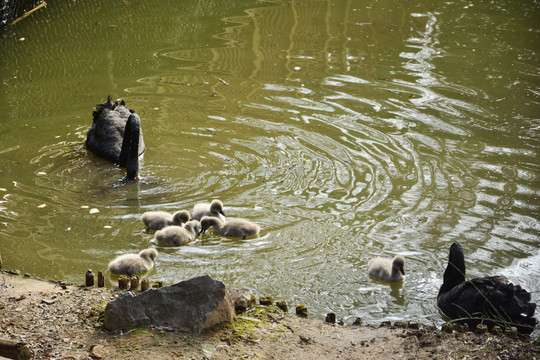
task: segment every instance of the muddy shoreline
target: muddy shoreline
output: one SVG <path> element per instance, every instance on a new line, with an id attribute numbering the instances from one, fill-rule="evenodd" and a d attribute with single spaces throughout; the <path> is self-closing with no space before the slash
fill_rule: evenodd
<path id="1" fill-rule="evenodd" d="M 32 353 L 34 359 L 164 359 L 322 359 L 336 358 L 345 359 L 377 359 L 384 358 L 407 359 L 457 359 L 466 358 L 483 359 L 540 359 L 540 347 L 532 338 L 520 337 L 513 339 L 504 335 L 464 333 L 447 333 L 433 327 L 423 326 L 418 329 L 407 329 L 396 326 L 342 325 L 325 323 L 284 312 L 276 306 L 264 306 L 258 305 L 239 315 L 234 323 L 201 335 L 193 335 L 154 328 L 138 328 L 125 331 L 109 332 L 102 328 L 103 309 L 106 303 L 124 292 L 116 289 L 78 286 L 35 279 L 0 271 L 0 338 L 23 342 Z"/>

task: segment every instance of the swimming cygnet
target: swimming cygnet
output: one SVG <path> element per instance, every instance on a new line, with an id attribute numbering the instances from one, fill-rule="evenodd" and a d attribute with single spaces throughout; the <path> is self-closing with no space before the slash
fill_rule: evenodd
<path id="1" fill-rule="evenodd" d="M 159 230 L 167 226 L 174 225 L 178 226 L 189 221 L 190 215 L 187 210 L 176 211 L 172 216 L 170 213 L 162 211 L 149 211 L 144 213 L 141 217 L 142 222 L 146 225 L 148 233 L 151 230 Z"/>
<path id="2" fill-rule="evenodd" d="M 138 254 L 128 254 L 122 255 L 111 261 L 108 266 L 109 271 L 116 274 L 123 275 L 127 275 L 131 276 L 145 272 L 149 270 L 154 266 L 154 262 L 158 255 L 157 249 L 150 248 L 143 250 Z"/>
<path id="3" fill-rule="evenodd" d="M 195 220 L 191 220 L 186 223 L 183 227 L 174 225 L 165 227 L 162 229 L 157 231 L 155 235 L 155 239 L 161 244 L 168 245 L 182 245 L 193 241 L 198 234 L 200 230 L 200 225 L 199 221 Z"/>
<path id="4" fill-rule="evenodd" d="M 204 233 L 208 228 L 213 227 L 213 233 L 219 235 L 229 237 L 240 237 L 244 239 L 247 237 L 257 235 L 259 234 L 260 228 L 258 225 L 245 219 L 238 218 L 228 221 L 224 223 L 219 219 L 215 217 L 206 216 L 201 219 L 201 232 Z"/>
<path id="5" fill-rule="evenodd" d="M 215 199 L 210 203 L 199 203 L 194 206 L 192 211 L 193 215 L 193 219 L 201 221 L 204 216 L 209 216 L 219 218 L 222 222 L 226 221 L 225 215 L 223 209 L 223 203 L 219 200 Z"/>
<path id="6" fill-rule="evenodd" d="M 403 256 L 397 255 L 393 259 L 378 257 L 369 260 L 368 265 L 368 274 L 383 280 L 393 282 L 398 282 L 403 281 L 405 273 L 404 270 L 404 264 L 405 260 Z"/>

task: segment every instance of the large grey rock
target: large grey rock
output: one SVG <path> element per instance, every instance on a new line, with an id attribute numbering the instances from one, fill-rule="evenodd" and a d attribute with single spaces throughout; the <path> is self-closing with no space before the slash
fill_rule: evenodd
<path id="1" fill-rule="evenodd" d="M 125 329 L 134 326 L 159 326 L 192 333 L 199 333 L 214 326 L 229 322 L 234 319 L 234 306 L 229 294 L 223 282 L 213 279 L 209 276 L 201 276 L 169 286 L 146 291 L 138 295 L 128 292 L 107 304 L 105 311 L 105 328 L 110 330 Z"/>

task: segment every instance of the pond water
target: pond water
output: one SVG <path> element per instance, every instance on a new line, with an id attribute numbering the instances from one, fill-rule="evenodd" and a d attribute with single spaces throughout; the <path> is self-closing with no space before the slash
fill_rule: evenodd
<path id="1" fill-rule="evenodd" d="M 108 262 L 118 255 L 156 246 L 160 253 L 155 268 L 146 275 L 153 281 L 175 282 L 208 273 L 231 287 L 246 286 L 290 305 L 306 304 L 313 318 L 322 319 L 330 310 L 350 323 L 358 316 L 369 322 L 398 319 L 442 322 L 435 302 L 452 241 L 464 245 L 468 276 L 504 274 L 531 291 L 537 303 L 540 299 L 540 118 L 538 2 L 531 1 L 420 1 L 413 4 L 390 1 L 139 1 L 49 1 L 47 7 L 2 31 L 0 65 L 2 109 L 0 113 L 0 252 L 6 269 L 17 269 L 44 278 L 83 283 L 86 269 L 106 270 Z M 94 106 L 110 96 L 121 98 L 140 115 L 147 149 L 137 183 L 121 182 L 125 171 L 93 155 L 83 147 Z M 223 238 L 208 232 L 186 247 L 160 247 L 139 220 L 144 211 L 191 209 L 195 203 L 221 198 L 228 218 L 244 217 L 261 225 L 260 237 L 246 240 Z M 392 286 L 369 278 L 366 272 L 369 258 L 397 254 L 406 257 L 404 285 Z M 107 273 L 109 287 L 117 280 Z"/>

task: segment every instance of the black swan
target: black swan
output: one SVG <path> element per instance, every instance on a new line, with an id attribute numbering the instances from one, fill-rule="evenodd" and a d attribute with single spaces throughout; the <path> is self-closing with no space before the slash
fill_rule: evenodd
<path id="1" fill-rule="evenodd" d="M 437 303 L 439 308 L 448 318 L 457 320 L 462 323 L 467 323 L 470 329 L 475 329 L 478 324 L 485 323 L 490 329 L 495 325 L 502 327 L 515 326 L 520 333 L 529 334 L 533 331 L 538 321 L 534 316 L 536 304 L 531 302 L 531 294 L 517 285 L 512 285 L 505 276 L 497 276 L 477 278 L 465 281 L 465 263 L 463 251 L 461 245 L 456 242 L 451 245 L 448 264 L 444 273 L 444 280 L 437 297 Z"/>
<path id="2" fill-rule="evenodd" d="M 126 176 L 128 180 L 133 180 L 137 179 L 139 168 L 139 156 L 143 154 L 145 150 L 140 117 L 131 110 L 126 107 L 124 101 L 113 103 L 109 95 L 106 103 L 96 105 L 93 114 L 93 122 L 87 134 L 86 147 L 95 154 L 116 164 L 126 168 Z"/>
<path id="3" fill-rule="evenodd" d="M 404 257 L 397 255 L 393 259 L 378 257 L 368 260 L 368 274 L 383 280 L 391 282 L 399 282 L 403 281 L 405 273 L 404 269 L 404 265 L 405 261 Z"/>

